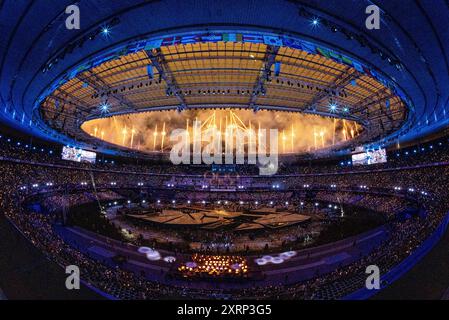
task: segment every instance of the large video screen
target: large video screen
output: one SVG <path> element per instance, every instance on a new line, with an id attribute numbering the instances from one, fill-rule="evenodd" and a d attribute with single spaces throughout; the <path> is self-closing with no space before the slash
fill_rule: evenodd
<path id="1" fill-rule="evenodd" d="M 69 147 L 63 147 L 62 154 L 62 159 L 65 160 L 73 161 L 78 162 L 82 162 L 95 163 L 96 161 L 96 153 L 80 149 Z"/>
<path id="2" fill-rule="evenodd" d="M 352 161 L 353 165 L 368 165 L 387 162 L 387 158 L 386 149 L 378 149 L 376 150 L 369 150 L 363 153 L 360 153 L 352 155 Z"/>

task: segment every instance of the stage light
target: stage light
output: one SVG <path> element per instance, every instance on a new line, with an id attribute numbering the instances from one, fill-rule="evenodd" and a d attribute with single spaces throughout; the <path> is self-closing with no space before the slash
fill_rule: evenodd
<path id="1" fill-rule="evenodd" d="M 313 18 L 311 21 L 311 26 L 314 28 L 318 27 L 320 23 L 320 20 L 317 18 Z"/>
<path id="2" fill-rule="evenodd" d="M 330 102 L 329 108 L 331 112 L 335 112 L 337 109 L 337 104 L 333 102 L 331 104 Z"/>
<path id="3" fill-rule="evenodd" d="M 110 105 L 106 102 L 103 103 L 98 106 L 100 107 L 98 107 L 102 114 L 103 113 L 108 113 L 110 108 Z"/>
<path id="4" fill-rule="evenodd" d="M 141 247 L 136 250 L 140 253 L 144 254 L 154 251 L 151 248 L 147 247 Z"/>
<path id="5" fill-rule="evenodd" d="M 168 257 L 164 257 L 163 260 L 168 263 L 172 263 L 176 261 L 176 258 L 172 256 L 166 256 Z"/>
<path id="6" fill-rule="evenodd" d="M 146 255 L 147 259 L 151 261 L 156 261 L 161 259 L 160 253 L 158 251 L 154 250 L 147 252 Z"/>
<path id="7" fill-rule="evenodd" d="M 110 29 L 106 26 L 102 28 L 101 31 L 102 35 L 107 37 L 110 33 Z"/>

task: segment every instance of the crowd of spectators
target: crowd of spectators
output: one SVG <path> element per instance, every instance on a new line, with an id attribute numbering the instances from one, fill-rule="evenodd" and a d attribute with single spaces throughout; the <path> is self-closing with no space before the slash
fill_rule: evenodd
<path id="1" fill-rule="evenodd" d="M 181 286 L 171 286 L 148 281 L 139 275 L 117 268 L 108 267 L 89 257 L 64 242 L 53 230 L 54 216 L 36 213 L 22 206 L 22 202 L 33 193 L 53 192 L 68 192 L 76 188 L 106 188 L 113 189 L 143 183 L 151 188 L 167 187 L 167 177 L 147 173 L 152 172 L 137 165 L 115 165 L 111 168 L 104 165 L 73 164 L 57 159 L 50 152 L 37 152 L 21 146 L 1 142 L 0 155 L 0 209 L 32 243 L 54 261 L 62 266 L 73 264 L 83 267 L 86 282 L 118 298 L 133 299 L 219 297 L 250 298 L 320 299 L 339 298 L 363 286 L 366 265 L 375 264 L 385 273 L 408 256 L 435 230 L 449 210 L 449 198 L 448 181 L 449 167 L 440 163 L 448 160 L 449 153 L 443 145 L 436 154 L 427 153 L 412 163 L 415 167 L 410 167 L 411 162 L 401 160 L 384 165 L 336 174 L 297 176 L 279 176 L 258 178 L 257 183 L 269 187 L 280 184 L 280 194 L 293 193 L 305 193 L 316 186 L 341 193 L 341 197 L 352 197 L 343 190 L 358 188 L 361 193 L 378 192 L 380 187 L 399 197 L 413 198 L 427 215 L 416 215 L 404 220 L 391 219 L 387 225 L 390 237 L 387 242 L 349 266 L 344 266 L 329 274 L 318 274 L 311 280 L 293 285 L 262 286 L 238 290 L 191 289 Z M 360 201 L 367 207 L 378 207 L 387 213 L 404 208 L 400 201 L 389 202 L 391 197 L 384 198 L 388 204 L 381 204 L 377 197 L 364 196 Z M 167 174 L 174 172 L 179 176 L 179 167 L 159 165 L 160 171 Z M 250 183 L 241 191 L 242 195 L 252 188 Z M 302 168 L 292 168 L 291 173 L 296 173 Z M 319 167 L 319 172 L 326 172 L 326 167 Z M 409 167 L 395 169 L 395 165 Z M 307 173 L 315 172 L 312 167 Z M 336 169 L 329 168 L 332 174 Z"/>

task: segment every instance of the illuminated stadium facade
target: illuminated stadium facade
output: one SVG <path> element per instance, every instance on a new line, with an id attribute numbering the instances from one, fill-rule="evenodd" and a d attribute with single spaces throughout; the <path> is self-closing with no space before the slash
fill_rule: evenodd
<path id="1" fill-rule="evenodd" d="M 3 291 L 8 299 L 34 298 L 183 299 L 338 299 L 398 298 L 404 294 L 390 284 L 397 282 L 407 289 L 406 298 L 440 298 L 447 295 L 449 273 L 425 255 L 441 240 L 448 224 L 449 141 L 447 131 L 449 100 L 449 39 L 441 26 L 446 26 L 449 6 L 444 0 L 421 3 L 404 0 L 401 5 L 392 1 L 291 1 L 287 0 L 247 1 L 88 1 L 79 3 L 81 29 L 67 30 L 69 0 L 50 6 L 43 2 L 0 0 L 0 172 L 0 209 L 0 229 L 5 238 L 0 245 L 0 274 L 7 274 L 10 266 L 32 263 L 38 254 L 47 257 L 44 270 L 34 270 L 33 278 L 48 278 L 48 291 L 38 280 L 27 283 L 15 276 L 0 282 L 0 299 Z M 202 136 L 220 137 L 212 152 L 224 158 L 235 133 L 244 134 L 242 151 L 248 154 L 276 141 L 276 169 L 268 175 L 261 174 L 263 163 L 249 160 L 213 163 L 189 161 L 174 165 L 171 153 L 176 143 L 170 136 L 179 129 L 188 140 L 187 146 L 208 148 Z M 424 272 L 423 278 L 438 282 L 427 292 L 401 276 L 414 270 L 418 260 L 437 269 Z M 81 292 L 62 289 L 67 265 L 83 266 Z M 366 8 L 374 3 L 381 12 L 380 30 L 369 30 L 366 25 Z M 373 291 L 366 287 L 367 265 L 379 268 L 379 288 Z M 17 241 L 17 259 L 8 254 L 12 241 Z M 275 130 L 276 136 L 265 141 L 264 130 Z M 35 255 L 20 254 L 32 242 Z"/>

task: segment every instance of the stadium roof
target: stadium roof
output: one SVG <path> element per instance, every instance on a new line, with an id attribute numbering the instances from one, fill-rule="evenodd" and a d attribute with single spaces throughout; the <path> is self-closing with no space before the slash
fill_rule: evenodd
<path id="1" fill-rule="evenodd" d="M 74 143 L 67 137 L 83 120 L 98 116 L 98 107 L 107 101 L 111 114 L 162 107 L 184 108 L 201 106 L 276 107 L 297 108 L 303 111 L 330 114 L 329 104 L 336 100 L 339 106 L 348 106 L 351 111 L 346 117 L 375 117 L 390 121 L 387 109 L 401 109 L 398 122 L 383 130 L 385 135 L 371 135 L 373 139 L 393 143 L 397 134 L 404 139 L 415 138 L 447 125 L 449 102 L 449 38 L 448 27 L 449 4 L 443 0 L 425 2 L 411 1 L 205 1 L 201 0 L 129 1 L 112 2 L 91 0 L 78 2 L 81 14 L 81 30 L 65 29 L 66 9 L 71 1 L 0 1 L 0 120 L 28 132 L 64 143 Z M 366 6 L 377 4 L 382 12 L 381 30 L 369 30 L 365 28 Z M 50 114 L 39 111 L 43 103 L 43 109 L 68 107 L 63 113 L 72 117 L 72 125 L 63 122 L 62 118 L 49 123 Z M 181 42 L 149 44 L 178 35 L 198 37 L 192 43 Z M 368 109 L 377 104 L 378 116 L 361 111 Z M 278 61 L 281 71 L 278 77 L 265 71 L 274 72 Z M 151 89 L 143 88 L 153 76 Z M 304 49 L 306 43 L 313 44 L 313 49 Z M 260 40 L 250 39 L 252 35 L 261 36 Z M 140 51 L 132 50 L 145 42 Z M 315 92 L 306 87 L 313 84 Z M 293 40 L 301 42 L 296 47 Z M 407 105 L 407 113 L 401 104 Z"/>

